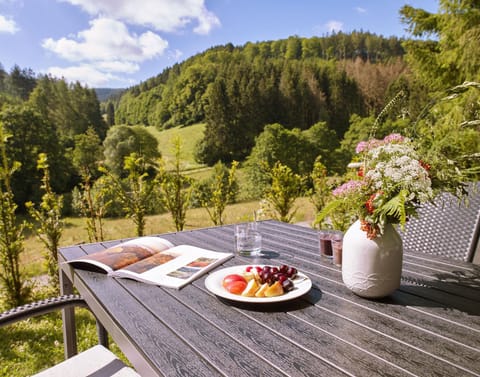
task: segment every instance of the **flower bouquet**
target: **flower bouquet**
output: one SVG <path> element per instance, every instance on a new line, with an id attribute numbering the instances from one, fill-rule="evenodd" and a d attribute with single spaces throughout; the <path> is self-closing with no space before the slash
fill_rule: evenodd
<path id="1" fill-rule="evenodd" d="M 415 216 L 419 207 L 426 202 L 432 201 L 437 193 L 448 187 L 451 192 L 452 186 L 456 194 L 463 193 L 464 189 L 461 183 L 461 175 L 454 166 L 444 162 L 433 166 L 428 162 L 421 159 L 412 140 L 397 134 L 390 134 L 381 140 L 375 139 L 360 142 L 357 146 L 356 151 L 360 158 L 348 166 L 358 168 L 356 177 L 338 187 L 332 192 L 333 198 L 318 215 L 316 220 L 317 224 L 334 211 L 343 208 L 354 212 L 361 222 L 361 229 L 367 233 L 368 238 L 373 239 L 383 234 L 386 224 L 400 224 L 402 228 L 410 216 Z"/>

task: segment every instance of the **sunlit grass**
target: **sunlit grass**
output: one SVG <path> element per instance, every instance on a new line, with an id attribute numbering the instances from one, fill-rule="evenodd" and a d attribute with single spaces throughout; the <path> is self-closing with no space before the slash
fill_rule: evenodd
<path id="1" fill-rule="evenodd" d="M 64 353 L 61 314 L 59 312 L 19 322 L 15 324 L 0 328 L 0 377 L 7 377 L 14 376 L 18 377 L 29 376 L 44 369 L 48 368 L 64 360 Z M 79 353 L 97 344 L 96 326 L 94 318 L 87 309 L 76 309 L 76 318 Z M 117 346 L 111 341 L 111 350 L 126 362 L 126 359 Z"/>
<path id="2" fill-rule="evenodd" d="M 194 155 L 196 143 L 203 137 L 203 133 L 205 128 L 205 124 L 201 123 L 185 127 L 176 127 L 160 131 L 155 127 L 151 126 L 146 128 L 152 135 L 156 137 L 159 143 L 159 149 L 166 164 L 167 168 L 172 166 L 175 160 L 174 147 L 174 140 L 178 137 L 181 141 L 182 156 L 181 157 L 183 170 L 191 170 L 205 167 L 206 166 L 195 161 Z"/>

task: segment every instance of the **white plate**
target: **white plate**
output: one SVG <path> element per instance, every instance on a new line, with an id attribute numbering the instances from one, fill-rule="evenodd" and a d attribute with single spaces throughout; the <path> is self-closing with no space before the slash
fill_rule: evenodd
<path id="1" fill-rule="evenodd" d="M 306 293 L 311 289 L 312 283 L 310 279 L 302 273 L 298 272 L 297 277 L 293 280 L 294 288 L 290 291 L 280 296 L 268 297 L 246 297 L 228 292 L 222 285 L 223 278 L 230 274 L 239 274 L 243 273 L 248 265 L 240 265 L 222 269 L 212 273 L 205 279 L 205 285 L 208 290 L 216 295 L 227 299 L 241 302 L 256 303 L 270 303 L 286 301 L 299 297 Z"/>

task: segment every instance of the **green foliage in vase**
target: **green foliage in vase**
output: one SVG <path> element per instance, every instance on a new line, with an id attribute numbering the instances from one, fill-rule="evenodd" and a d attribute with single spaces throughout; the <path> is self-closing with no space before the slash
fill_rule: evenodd
<path id="1" fill-rule="evenodd" d="M 453 116 L 459 113 L 464 115 L 464 107 L 455 107 L 455 101 L 461 101 L 463 95 L 480 90 L 480 84 L 472 82 L 460 85 L 448 90 L 446 95 L 441 96 L 429 104 L 415 122 L 411 122 L 403 129 L 410 138 L 405 138 L 399 134 L 391 134 L 380 140 L 372 137 L 378 128 L 380 116 L 372 126 L 369 139 L 358 143 L 356 150 L 360 157 L 353 166 L 359 168 L 358 177 L 345 183 L 333 191 L 333 199 L 317 216 L 316 222 L 320 223 L 327 216 L 342 207 L 346 211 L 351 210 L 361 219 L 363 229 L 371 239 L 383 233 L 386 224 L 390 223 L 404 225 L 410 216 L 415 216 L 418 208 L 424 203 L 431 201 L 441 192 L 449 192 L 461 198 L 465 195 L 465 181 L 478 180 L 479 174 L 478 161 L 480 154 L 480 134 L 475 128 L 480 124 L 478 120 L 460 122 L 465 116 Z M 478 113 L 474 112 L 473 116 L 478 118 Z"/>

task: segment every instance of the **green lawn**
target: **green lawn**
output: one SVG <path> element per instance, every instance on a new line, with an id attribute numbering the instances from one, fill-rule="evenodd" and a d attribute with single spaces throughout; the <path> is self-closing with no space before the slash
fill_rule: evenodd
<path id="1" fill-rule="evenodd" d="M 159 143 L 159 148 L 168 168 L 175 161 L 174 148 L 174 140 L 177 138 L 181 138 L 182 154 L 181 158 L 183 163 L 182 170 L 190 170 L 204 168 L 205 166 L 196 162 L 194 158 L 194 152 L 196 143 L 203 137 L 203 133 L 205 128 L 205 124 L 197 124 L 186 127 L 177 127 L 161 131 L 152 126 L 146 128 L 150 133 L 156 137 Z"/>

